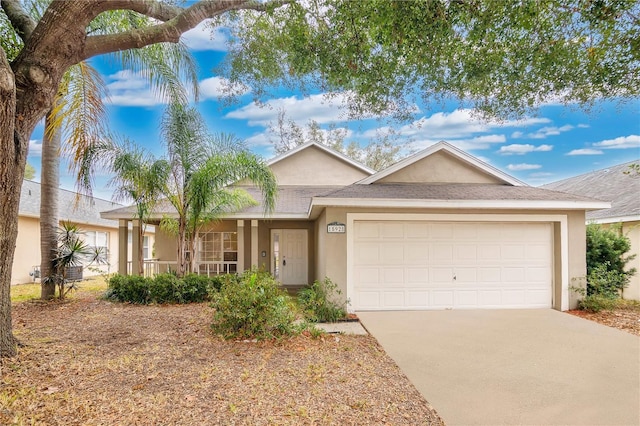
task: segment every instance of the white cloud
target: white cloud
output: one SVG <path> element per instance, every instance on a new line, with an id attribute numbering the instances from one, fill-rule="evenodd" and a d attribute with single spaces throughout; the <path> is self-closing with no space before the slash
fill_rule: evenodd
<path id="1" fill-rule="evenodd" d="M 519 171 L 530 170 L 534 170 L 542 168 L 542 166 L 537 164 L 533 164 L 522 163 L 518 164 L 511 164 L 507 165 L 507 169 L 511 171 Z"/>
<path id="2" fill-rule="evenodd" d="M 542 145 L 536 146 L 529 144 L 512 144 L 510 145 L 502 146 L 497 153 L 507 155 L 523 155 L 527 153 L 534 152 L 542 152 L 551 151 L 554 147 L 551 145 Z"/>
<path id="3" fill-rule="evenodd" d="M 229 95 L 229 81 L 222 77 L 215 76 L 210 78 L 205 79 L 199 82 L 200 92 L 200 96 L 202 100 L 209 99 L 215 99 Z M 234 87 L 230 89 L 234 94 L 243 95 L 248 93 L 252 90 L 246 86 L 242 86 L 237 88 Z"/>
<path id="4" fill-rule="evenodd" d="M 515 139 L 522 138 L 524 135 L 524 133 L 520 131 L 516 131 L 512 133 L 511 138 Z"/>
<path id="5" fill-rule="evenodd" d="M 599 142 L 593 144 L 593 146 L 605 149 L 621 149 L 636 148 L 640 148 L 640 135 L 630 135 L 628 136 L 615 138 L 615 139 L 606 140 Z"/>
<path id="6" fill-rule="evenodd" d="M 580 128 L 590 128 L 590 125 L 588 124 L 578 124 L 577 127 Z"/>
<path id="7" fill-rule="evenodd" d="M 553 126 L 549 126 L 543 127 L 532 133 L 528 133 L 525 137 L 531 139 L 544 139 L 550 136 L 555 136 L 568 131 L 572 130 L 574 127 L 571 125 L 565 125 L 560 127 Z"/>
<path id="8" fill-rule="evenodd" d="M 280 110 L 284 110 L 286 114 L 286 118 L 300 124 L 305 124 L 310 120 L 314 120 L 320 124 L 324 124 L 342 121 L 347 117 L 343 108 L 344 103 L 347 99 L 347 95 L 342 94 L 328 95 L 318 94 L 301 99 L 294 96 L 269 100 L 263 105 L 259 105 L 254 102 L 236 110 L 230 112 L 224 117 L 229 118 L 248 120 L 249 126 L 262 126 L 266 127 L 270 122 L 276 122 Z"/>
<path id="9" fill-rule="evenodd" d="M 582 149 L 575 149 L 566 154 L 566 155 L 570 156 L 591 155 L 599 155 L 603 154 L 603 151 L 601 150 L 586 148 Z"/>
<path id="10" fill-rule="evenodd" d="M 544 172 L 537 172 L 529 174 L 529 177 L 534 178 L 543 178 L 547 177 L 554 176 L 554 173 Z"/>
<path id="11" fill-rule="evenodd" d="M 153 106 L 167 103 L 159 94 L 153 93 L 150 88 L 147 78 L 143 74 L 129 70 L 121 70 L 107 77 L 108 82 L 107 87 L 110 94 L 108 99 L 103 100 L 107 103 L 123 106 Z"/>
<path id="12" fill-rule="evenodd" d="M 29 148 L 28 150 L 29 156 L 33 156 L 37 157 L 41 156 L 42 152 L 42 141 L 40 140 L 30 140 L 29 143 Z"/>
<path id="13" fill-rule="evenodd" d="M 227 44 L 228 38 L 227 34 L 223 28 L 218 27 L 212 28 L 211 20 L 205 20 L 192 29 L 184 33 L 181 37 L 181 41 L 185 43 L 191 50 L 200 51 L 227 51 Z"/>

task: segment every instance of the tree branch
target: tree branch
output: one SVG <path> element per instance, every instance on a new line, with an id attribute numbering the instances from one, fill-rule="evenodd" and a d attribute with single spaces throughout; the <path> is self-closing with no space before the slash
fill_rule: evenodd
<path id="1" fill-rule="evenodd" d="M 1 0 L 1 5 L 13 27 L 24 42 L 30 37 L 37 24 L 24 9 L 18 0 Z"/>
<path id="2" fill-rule="evenodd" d="M 206 19 L 215 17 L 232 10 L 244 10 L 267 11 L 290 3 L 294 0 L 274 0 L 263 3 L 253 0 L 202 0 L 185 9 L 165 5 L 160 7 L 143 0 L 106 1 L 107 10 L 122 9 L 134 10 L 147 16 L 164 21 L 160 24 L 141 29 L 132 30 L 117 34 L 91 36 L 87 38 L 83 59 L 107 53 L 134 48 L 140 48 L 152 44 L 163 42 L 178 42 L 181 35 L 185 32 L 195 27 L 201 22 Z"/>

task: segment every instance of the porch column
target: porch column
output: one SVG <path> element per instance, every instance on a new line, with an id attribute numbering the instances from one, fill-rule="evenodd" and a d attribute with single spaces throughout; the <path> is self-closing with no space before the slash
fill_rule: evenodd
<path id="1" fill-rule="evenodd" d="M 127 275 L 128 247 L 128 220 L 124 219 L 119 219 L 118 238 L 118 273 L 122 275 Z"/>
<path id="2" fill-rule="evenodd" d="M 251 267 L 258 267 L 259 263 L 258 242 L 258 220 L 251 220 Z"/>
<path id="3" fill-rule="evenodd" d="M 141 232 L 141 220 L 139 219 L 132 220 L 133 225 L 132 232 L 132 275 L 140 275 L 141 273 L 139 265 L 140 259 L 140 254 Z"/>
<path id="4" fill-rule="evenodd" d="M 237 272 L 240 273 L 244 271 L 245 256 L 244 245 L 244 220 L 237 220 L 237 246 L 238 258 L 237 263 Z"/>

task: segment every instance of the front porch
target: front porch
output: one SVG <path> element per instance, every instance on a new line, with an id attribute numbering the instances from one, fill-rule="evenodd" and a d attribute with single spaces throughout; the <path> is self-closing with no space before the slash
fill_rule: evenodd
<path id="1" fill-rule="evenodd" d="M 315 274 L 315 221 L 290 220 L 280 221 L 271 220 L 239 219 L 237 220 L 223 220 L 209 226 L 197 235 L 195 253 L 188 253 L 188 258 L 195 256 L 194 266 L 189 265 L 189 272 L 208 276 L 240 272 L 254 267 L 268 271 L 286 287 L 295 291 L 316 279 Z M 144 259 L 140 269 L 140 236 L 143 228 L 140 219 L 119 219 L 119 242 L 127 242 L 131 231 L 131 261 L 127 261 L 129 245 L 121 243 L 119 247 L 119 273 L 125 275 L 140 275 L 149 276 L 178 270 L 176 237 L 168 234 L 161 230 L 157 223 L 149 223 L 156 227 L 154 258 Z"/>

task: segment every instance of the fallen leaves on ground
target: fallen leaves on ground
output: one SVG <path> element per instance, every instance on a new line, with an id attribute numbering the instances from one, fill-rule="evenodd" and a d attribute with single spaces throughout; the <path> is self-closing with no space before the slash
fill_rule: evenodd
<path id="1" fill-rule="evenodd" d="M 638 336 L 640 336 L 640 308 L 635 308 L 631 309 L 615 309 L 611 311 L 604 310 L 599 312 L 594 312 L 582 310 L 574 310 L 568 311 L 570 314 L 594 321 L 607 326 L 616 328 Z"/>
<path id="2" fill-rule="evenodd" d="M 0 392 L 0 424 L 83 425 L 87 424 L 118 425 L 271 424 L 442 424 L 442 420 L 371 336 L 326 335 L 320 339 L 303 336 L 277 342 L 229 342 L 212 335 L 208 328 L 213 312 L 206 304 L 159 306 L 139 306 L 113 303 L 86 296 L 64 303 L 20 303 L 13 306 L 14 330 L 22 345 L 17 358 L 1 360 L 2 380 Z"/>

